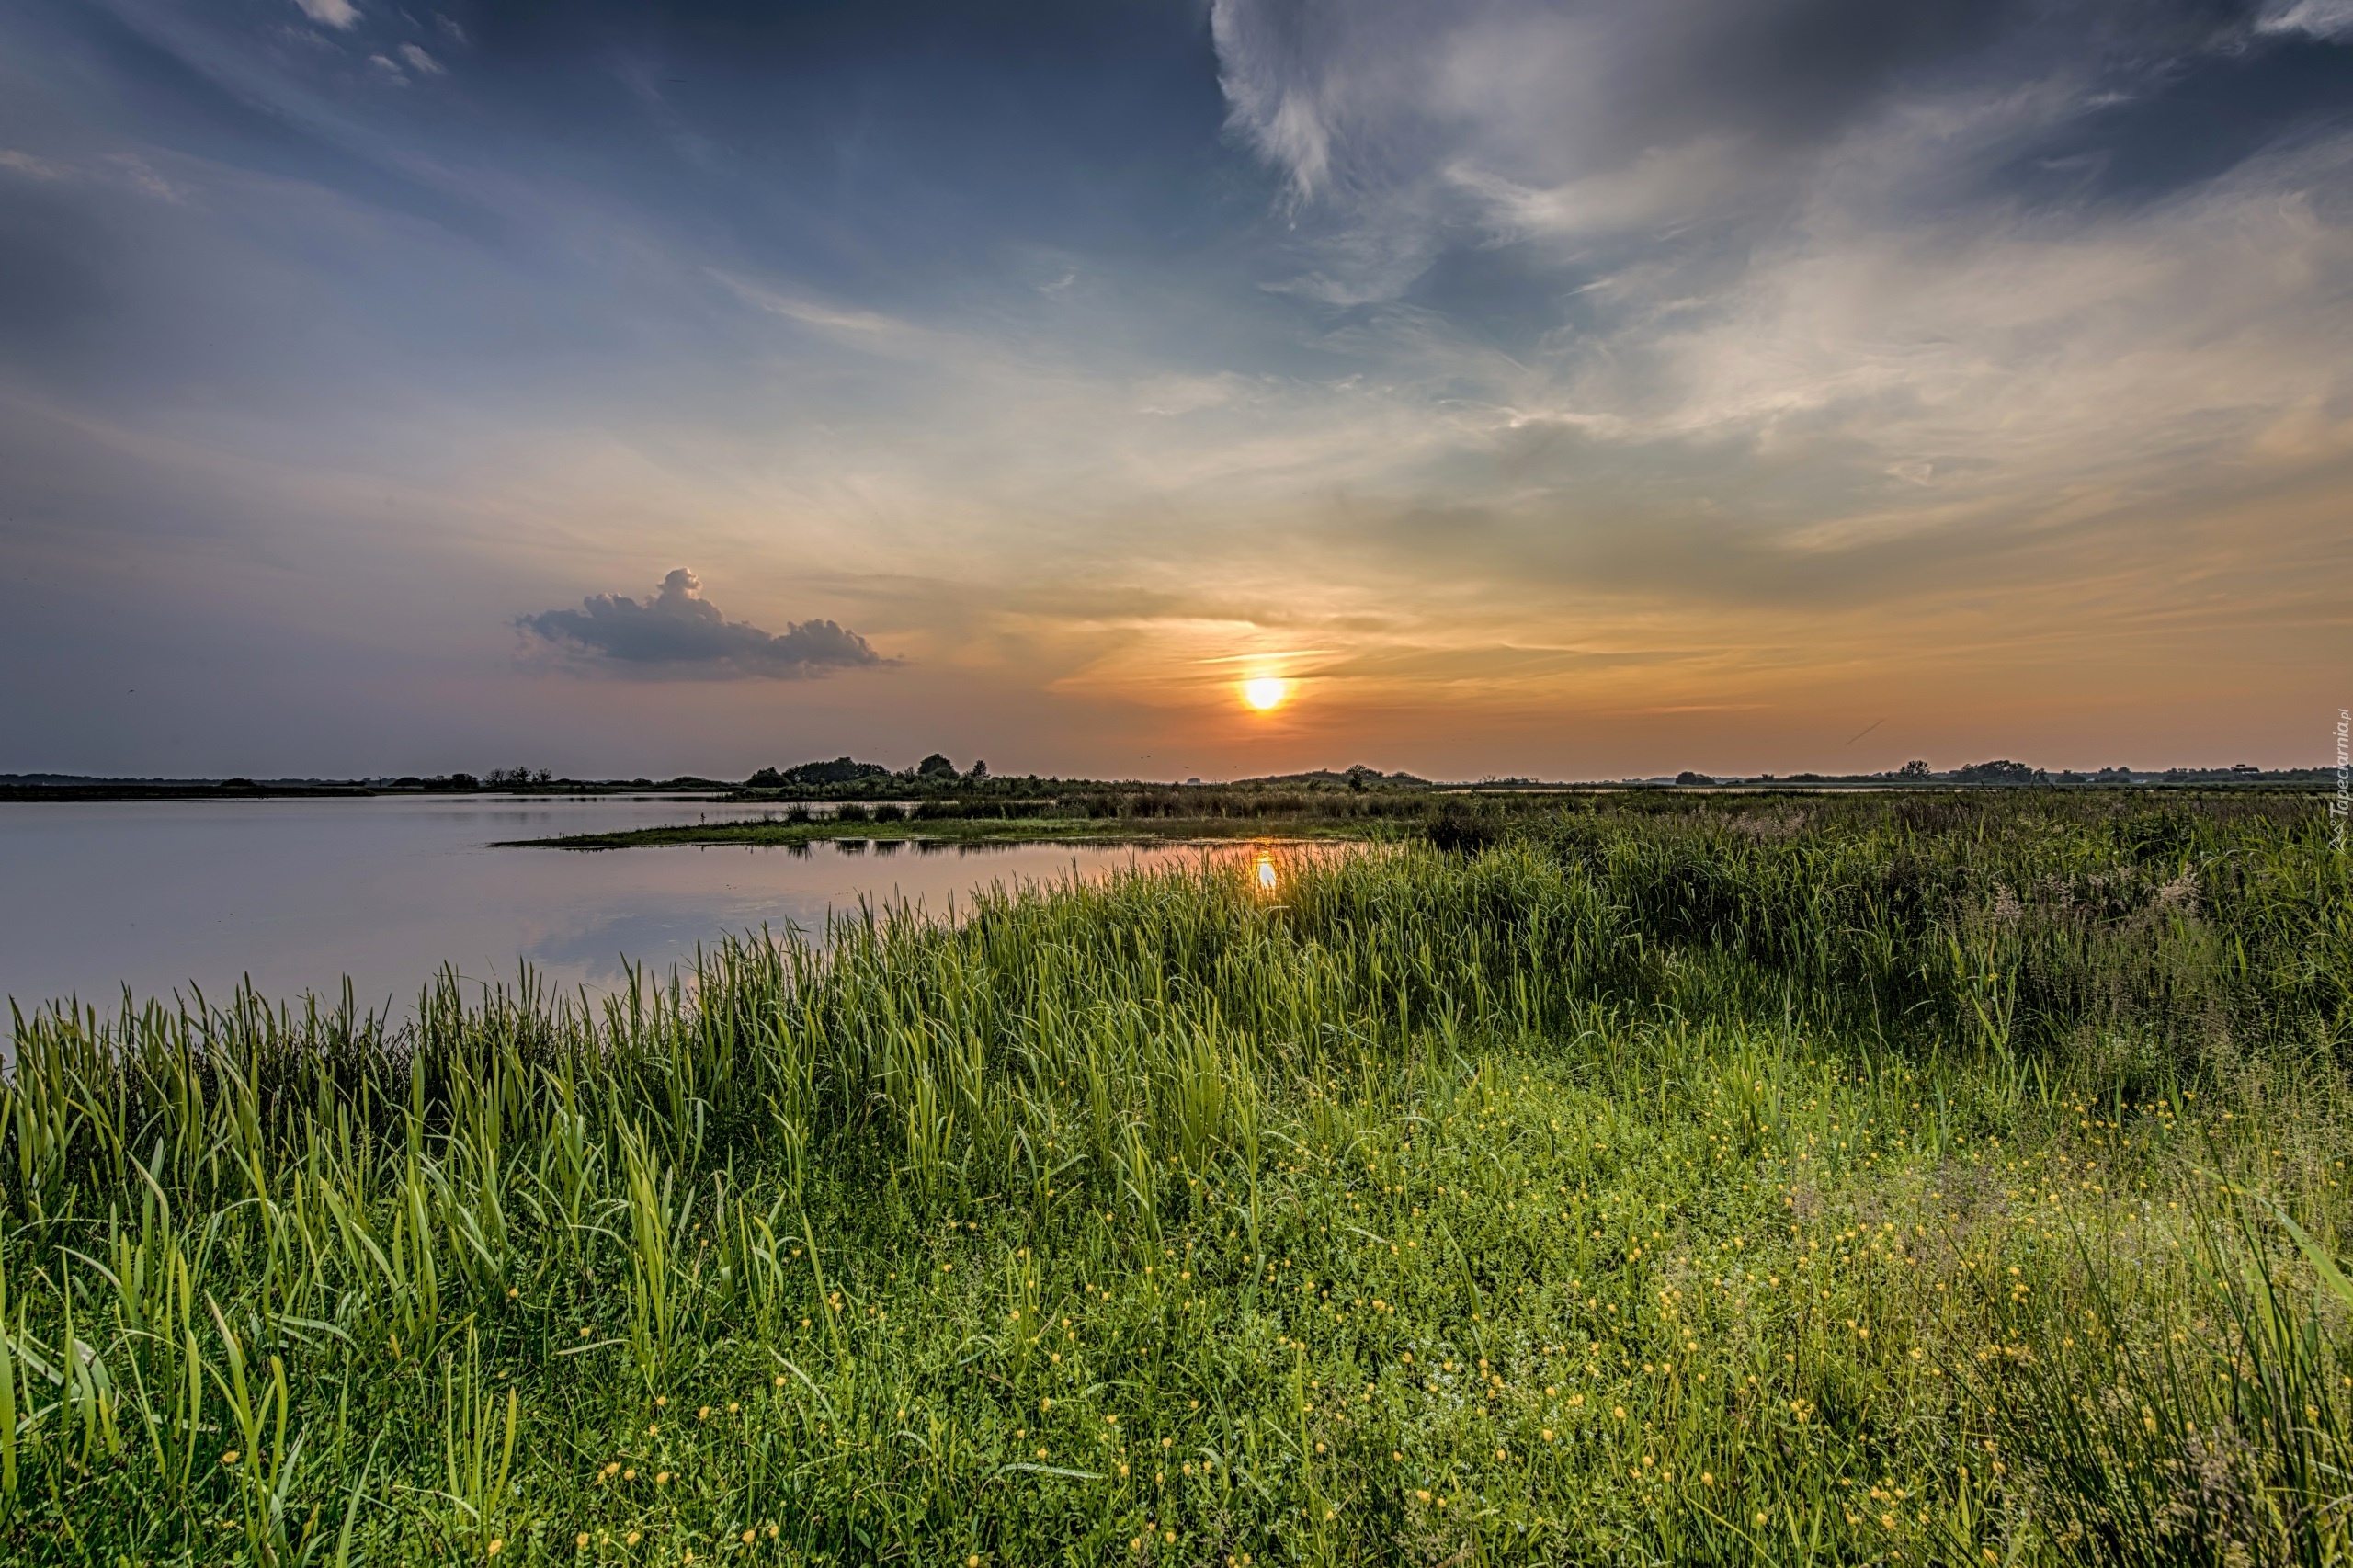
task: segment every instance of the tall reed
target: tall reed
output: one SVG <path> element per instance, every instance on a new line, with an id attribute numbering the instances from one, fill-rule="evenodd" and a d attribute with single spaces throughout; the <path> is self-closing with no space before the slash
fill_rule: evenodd
<path id="1" fill-rule="evenodd" d="M 1271 890 L 1230 865 L 983 895 L 949 923 L 880 905 L 836 919 L 815 941 L 747 935 L 595 1001 L 435 980 L 404 1021 L 250 994 L 17 1015 L 0 1119 L 0 1542 L 50 1561 L 564 1560 L 1185 1559 L 1348 1562 L 1846 1558 L 2325 1562 L 2344 1552 L 2347 1301 L 2334 1259 L 2346 1218 L 2347 870 L 2313 817 L 2274 806 L 2110 812 L 2021 797 L 2005 805 L 1760 801 L 1529 815 L 1483 855 L 1407 846 L 1287 858 Z"/>

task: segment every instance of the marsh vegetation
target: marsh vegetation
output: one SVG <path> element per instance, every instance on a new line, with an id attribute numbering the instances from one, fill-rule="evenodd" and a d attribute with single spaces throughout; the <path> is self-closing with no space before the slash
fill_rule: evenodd
<path id="1" fill-rule="evenodd" d="M 1422 842 L 997 894 L 950 925 L 876 910 L 815 945 L 725 942 L 676 983 L 643 982 L 597 1008 L 437 984 L 403 1025 L 313 1003 L 19 1017 L 0 1114 L 0 1540 L 17 1560 L 84 1562 L 2313 1562 L 2346 1552 L 2353 1289 L 2340 1272 L 2353 970 L 2346 868 L 2313 801 L 2035 796 L 1558 801 L 1445 850 Z"/>

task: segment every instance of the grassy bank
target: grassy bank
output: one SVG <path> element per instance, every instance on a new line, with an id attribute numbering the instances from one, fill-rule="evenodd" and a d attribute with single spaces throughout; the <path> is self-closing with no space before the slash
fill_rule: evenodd
<path id="1" fill-rule="evenodd" d="M 680 987 L 644 986 L 597 1012 L 438 988 L 408 1027 L 242 998 L 221 1011 L 19 1020 L 0 1149 L 0 1540 L 22 1561 L 1242 1562 L 2328 1561 L 2346 1550 L 2347 1286 L 2331 1260 L 2343 1229 L 2353 918 L 2317 806 L 2290 799 L 2167 802 L 2012 798 L 1635 801 L 1527 815 L 1481 854 L 1410 845 L 1290 864 L 1270 893 L 1243 871 L 1137 877 L 984 902 L 956 929 L 888 916 L 836 928 L 827 949 L 726 945 Z"/>
<path id="2" fill-rule="evenodd" d="M 1574 823 L 1730 824 L 1730 832 L 1801 816 L 1822 831 L 1881 820 L 2007 820 L 2046 816 L 2086 824 L 2152 812 L 2170 818 L 2227 820 L 2306 810 L 2312 792 L 2256 786 L 2225 790 L 1960 790 L 1946 786 L 1865 792 L 1791 789 L 1700 795 L 1658 790 L 1452 790 L 1421 787 L 1287 789 L 1259 786 L 1188 788 L 1084 784 L 1052 796 L 935 796 L 916 801 L 780 802 L 763 819 L 697 823 L 513 841 L 493 846 L 588 850 L 708 845 L 794 847 L 828 840 L 934 843 L 1158 843 L 1263 839 L 1427 840 L 1446 848 L 1478 849 L 1508 840 L 1544 839 Z"/>
<path id="3" fill-rule="evenodd" d="M 1493 809 L 1427 790 L 1119 790 L 1096 787 L 1086 793 L 1048 798 L 934 798 L 922 801 L 781 805 L 762 820 L 700 823 L 518 841 L 494 846 L 595 850 L 690 845 L 741 845 L 790 847 L 837 839 L 930 843 L 1161 843 L 1211 842 L 1246 838 L 1393 840 L 1425 832 L 1433 823 L 1477 817 L 1531 819 L 1549 808 L 1536 801 L 1504 802 Z"/>

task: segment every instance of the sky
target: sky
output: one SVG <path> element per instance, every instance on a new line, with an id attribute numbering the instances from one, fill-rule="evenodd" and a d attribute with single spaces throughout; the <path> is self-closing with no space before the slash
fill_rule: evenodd
<path id="1" fill-rule="evenodd" d="M 847 754 L 904 767 L 934 749 L 1002 771 L 1219 778 L 1356 763 L 1448 778 L 1946 767 L 2001 756 L 2056 767 L 2325 764 L 2353 663 L 2353 0 L 943 0 L 939 3 L 17 0 L 0 10 L 0 771 L 354 777 L 527 766 L 583 777 L 722 775 Z"/>

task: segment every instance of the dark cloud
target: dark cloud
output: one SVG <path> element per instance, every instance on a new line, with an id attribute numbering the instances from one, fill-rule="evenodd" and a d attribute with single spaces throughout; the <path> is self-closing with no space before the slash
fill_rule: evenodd
<path id="1" fill-rule="evenodd" d="M 821 676 L 836 670 L 891 663 L 858 633 L 824 619 L 790 624 L 782 633 L 771 633 L 745 621 L 728 621 L 717 607 L 701 597 L 699 578 L 686 568 L 671 571 L 654 594 L 642 602 L 622 595 L 596 595 L 584 599 L 582 608 L 553 610 L 518 618 L 517 625 L 532 637 L 576 657 L 643 675 L 682 675 L 794 678 Z"/>
<path id="2" fill-rule="evenodd" d="M 1734 265 L 1818 202 L 1824 170 L 1893 132 L 1921 138 L 1925 154 L 1904 187 L 1888 193 L 1889 217 L 1907 221 L 2028 199 L 2063 207 L 2088 192 L 2144 203 L 2216 177 L 2291 138 L 2341 129 L 2353 88 L 2353 0 L 1477 0 L 1435 7 L 1411 0 L 1214 0 L 1213 15 L 1231 130 L 1286 178 L 1307 273 L 1295 291 L 1341 305 L 1409 296 L 1495 335 L 1528 336 L 1542 312 L 1540 274 L 1496 273 L 1495 248 L 1545 237 L 1547 262 L 1572 253 L 1586 269 L 1699 264 L 1676 292 L 1710 295 L 1731 281 L 1711 260 Z M 1556 278 L 1556 300 L 1590 279 Z"/>

